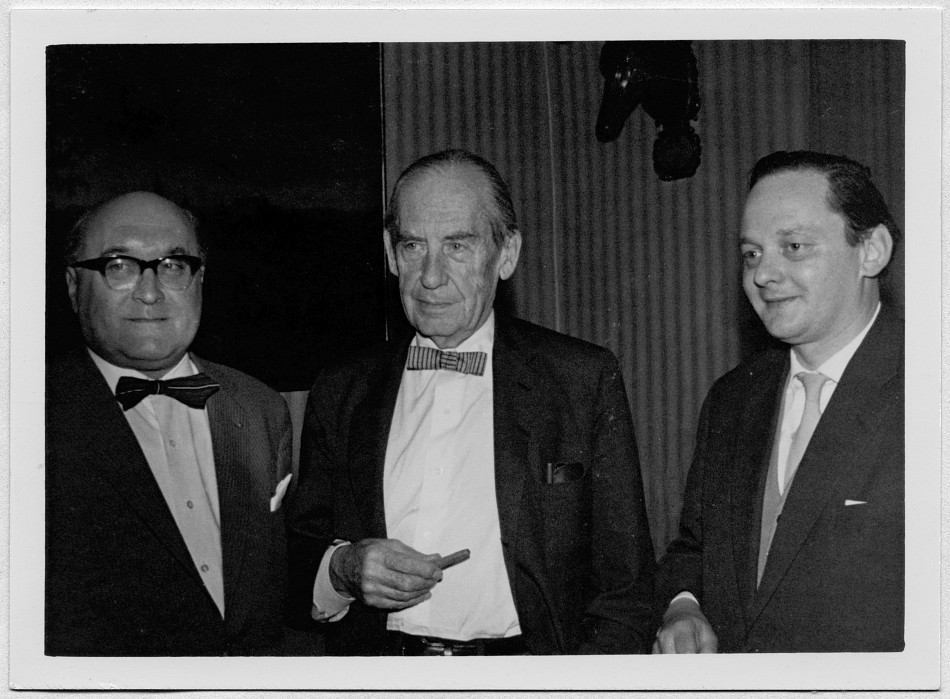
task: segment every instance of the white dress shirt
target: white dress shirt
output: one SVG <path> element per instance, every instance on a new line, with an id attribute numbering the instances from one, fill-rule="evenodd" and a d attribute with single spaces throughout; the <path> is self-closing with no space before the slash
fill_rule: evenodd
<path id="1" fill-rule="evenodd" d="M 452 351 L 484 351 L 489 357 L 482 377 L 445 370 L 416 370 L 403 372 L 387 446 L 383 478 L 387 535 L 425 554 L 434 553 L 445 555 L 464 548 L 471 551 L 470 559 L 445 571 L 443 580 L 434 587 L 431 599 L 388 616 L 387 628 L 411 634 L 466 640 L 474 638 L 505 637 L 521 633 L 503 557 L 494 478 L 492 352 L 495 326 L 493 313 L 482 327 Z M 351 600 L 336 594 L 329 582 L 328 564 L 333 548 L 325 554 L 315 586 L 314 605 L 320 612 L 314 618 L 336 620 Z M 433 341 L 417 335 L 412 344 L 435 348 Z"/>
<path id="2" fill-rule="evenodd" d="M 206 408 L 199 409 L 191 408 L 169 396 L 152 394 L 123 413 L 143 452 L 151 470 L 205 585 L 223 617 L 224 613 L 224 595 L 219 503 L 210 426 Z M 131 376 L 146 379 L 151 378 L 135 370 L 121 368 L 110 364 L 90 350 L 90 355 L 114 394 L 120 377 Z M 162 377 L 166 380 L 193 375 L 198 373 L 187 353 L 179 363 Z"/>

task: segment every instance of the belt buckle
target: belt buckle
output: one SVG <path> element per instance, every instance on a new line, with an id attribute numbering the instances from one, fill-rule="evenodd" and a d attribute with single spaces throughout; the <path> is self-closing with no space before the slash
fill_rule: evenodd
<path id="1" fill-rule="evenodd" d="M 461 641 L 455 641 L 440 639 L 436 640 L 425 637 L 420 637 L 425 648 L 424 655 L 439 656 L 474 655 L 479 654 L 479 648 L 477 643 Z"/>
<path id="2" fill-rule="evenodd" d="M 432 640 L 426 637 L 419 637 L 424 647 L 423 655 L 438 656 L 449 656 L 453 655 L 452 649 L 446 646 L 443 642 Z"/>

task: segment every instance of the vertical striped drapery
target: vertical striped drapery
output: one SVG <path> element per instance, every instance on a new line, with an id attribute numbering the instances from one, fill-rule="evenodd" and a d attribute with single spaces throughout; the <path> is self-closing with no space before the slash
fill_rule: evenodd
<path id="1" fill-rule="evenodd" d="M 702 99 L 697 129 L 702 139 L 702 164 L 693 178 L 660 183 L 652 169 L 652 148 L 657 129 L 641 108 L 632 114 L 618 140 L 602 145 L 593 135 L 603 84 L 597 65 L 601 43 L 548 43 L 386 44 L 383 48 L 384 117 L 387 181 L 391 184 L 405 166 L 420 156 L 447 147 L 464 147 L 492 161 L 509 184 L 524 236 L 521 261 L 508 289 L 513 310 L 520 317 L 610 347 L 620 358 L 636 426 L 652 531 L 659 552 L 674 534 L 701 401 L 714 380 L 737 363 L 744 349 L 743 327 L 758 327 L 740 290 L 736 240 L 747 175 L 756 159 L 776 149 L 812 148 L 847 152 L 861 161 L 865 152 L 873 154 L 871 166 L 900 221 L 903 196 L 903 44 L 875 41 L 694 41 Z"/>

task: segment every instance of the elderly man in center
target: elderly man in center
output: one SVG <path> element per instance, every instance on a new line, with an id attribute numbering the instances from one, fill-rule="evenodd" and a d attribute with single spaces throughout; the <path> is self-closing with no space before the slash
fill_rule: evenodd
<path id="1" fill-rule="evenodd" d="M 515 273 L 522 242 L 507 187 L 491 163 L 464 151 L 450 150 L 424 157 L 410 166 L 396 182 L 385 221 L 384 243 L 390 269 L 398 278 L 401 302 L 415 333 L 346 359 L 323 372 L 311 391 L 305 419 L 299 487 L 288 507 L 292 614 L 326 633 L 329 653 L 348 655 L 477 655 L 643 653 L 652 639 L 650 603 L 655 562 L 648 527 L 632 423 L 617 361 L 608 350 L 492 311 L 497 284 Z"/>

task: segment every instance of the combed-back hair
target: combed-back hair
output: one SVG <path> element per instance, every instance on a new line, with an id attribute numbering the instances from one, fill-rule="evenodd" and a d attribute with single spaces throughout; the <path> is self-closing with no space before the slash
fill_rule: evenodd
<path id="1" fill-rule="evenodd" d="M 78 257 L 90 225 L 95 219 L 103 208 L 119 197 L 110 197 L 99 202 L 88 209 L 79 217 L 65 236 L 63 248 L 63 262 L 66 267 L 79 261 Z M 203 261 L 207 261 L 207 251 L 201 235 L 198 220 L 192 211 L 179 207 L 193 231 L 199 247 L 199 255 Z"/>
<path id="2" fill-rule="evenodd" d="M 489 187 L 494 210 L 487 212 L 493 240 L 498 247 L 509 237 L 518 230 L 513 204 L 509 189 L 494 166 L 479 156 L 461 149 L 448 149 L 422 157 L 407 167 L 398 178 L 393 188 L 384 223 L 385 228 L 394 242 L 400 238 L 399 219 L 399 201 L 402 188 L 420 175 L 432 170 L 459 165 L 469 165 L 477 169 L 484 177 Z"/>
<path id="3" fill-rule="evenodd" d="M 847 223 L 846 237 L 849 244 L 855 246 L 868 236 L 875 227 L 882 224 L 887 228 L 893 241 L 892 261 L 902 237 L 901 230 L 892 216 L 880 192 L 872 180 L 870 171 L 866 166 L 846 157 L 805 150 L 797 151 L 777 151 L 760 159 L 752 169 L 749 180 L 749 191 L 760 180 L 770 175 L 789 171 L 812 170 L 824 174 L 828 182 L 829 190 L 828 203 L 831 209 L 842 215 Z"/>

